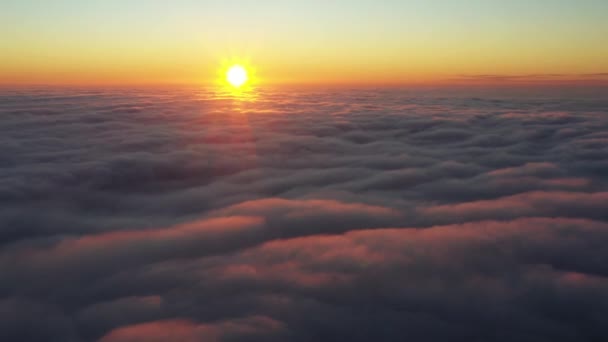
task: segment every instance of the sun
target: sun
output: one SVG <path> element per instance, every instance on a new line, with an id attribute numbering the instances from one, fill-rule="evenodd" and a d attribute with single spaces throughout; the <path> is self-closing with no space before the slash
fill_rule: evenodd
<path id="1" fill-rule="evenodd" d="M 240 87 L 248 81 L 248 75 L 247 71 L 243 66 L 239 65 L 233 65 L 227 70 L 226 75 L 226 79 L 228 83 L 235 87 Z"/>
<path id="2" fill-rule="evenodd" d="M 260 78 L 258 77 L 257 68 L 252 64 L 248 58 L 242 57 L 234 57 L 221 60 L 216 75 L 215 84 L 230 94 L 237 95 L 241 98 L 244 93 L 249 93 L 253 91 L 256 86 L 260 83 Z"/>

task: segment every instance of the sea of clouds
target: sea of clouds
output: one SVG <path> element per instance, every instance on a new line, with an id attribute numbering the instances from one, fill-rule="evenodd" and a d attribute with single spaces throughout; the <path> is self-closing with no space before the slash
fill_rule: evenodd
<path id="1" fill-rule="evenodd" d="M 264 89 L 236 96 L 211 89 L 0 89 L 0 341 L 115 342 L 284 341 L 605 341 L 608 329 L 608 91 L 600 89 L 514 89 L 456 91 L 448 89 Z"/>

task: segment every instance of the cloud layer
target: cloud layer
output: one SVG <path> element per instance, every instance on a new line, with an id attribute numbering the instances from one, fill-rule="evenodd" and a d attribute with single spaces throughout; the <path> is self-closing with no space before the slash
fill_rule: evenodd
<path id="1" fill-rule="evenodd" d="M 5 341 L 353 341 L 602 341 L 608 334 L 608 251 L 608 103 L 605 89 L 575 89 L 475 91 L 404 89 L 265 89 L 242 99 L 209 90 L 34 89 L 3 91 L 0 95 L 0 275 L 0 340 Z"/>

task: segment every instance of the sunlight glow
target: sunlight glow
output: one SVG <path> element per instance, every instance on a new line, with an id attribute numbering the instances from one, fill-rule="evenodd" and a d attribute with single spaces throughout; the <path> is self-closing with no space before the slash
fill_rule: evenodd
<path id="1" fill-rule="evenodd" d="M 240 87 L 247 82 L 248 78 L 247 72 L 245 68 L 243 66 L 239 65 L 234 65 L 229 68 L 226 74 L 226 79 L 232 86 L 236 87 Z"/>

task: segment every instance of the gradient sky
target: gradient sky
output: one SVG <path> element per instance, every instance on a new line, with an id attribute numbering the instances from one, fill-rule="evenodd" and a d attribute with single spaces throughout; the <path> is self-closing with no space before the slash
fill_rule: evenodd
<path id="1" fill-rule="evenodd" d="M 507 79 L 525 79 L 560 80 L 605 78 L 608 71 L 608 1 L 600 0 L 511 1 L 495 0 L 424 1 L 320 0 L 299 1 L 279 0 L 204 1 L 186 0 L 163 1 L 125 0 L 86 1 L 76 0 L 1 0 L 0 10 L 0 83 L 140 83 L 211 82 L 217 78 L 217 71 L 224 60 L 244 60 L 256 68 L 260 79 L 267 82 L 320 83 L 408 83 L 458 81 L 503 81 Z"/>

